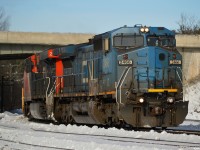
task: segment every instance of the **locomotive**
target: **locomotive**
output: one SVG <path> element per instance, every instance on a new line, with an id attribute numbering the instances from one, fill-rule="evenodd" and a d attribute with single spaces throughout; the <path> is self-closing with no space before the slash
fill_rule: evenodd
<path id="1" fill-rule="evenodd" d="M 77 44 L 73 44 L 47 50 L 29 57 L 25 60 L 24 79 L 22 106 L 24 115 L 31 118 L 46 120 L 51 120 L 62 123 L 70 123 L 114 126 L 129 125 L 133 127 L 160 127 L 164 128 L 181 124 L 184 120 L 188 111 L 188 102 L 183 100 L 182 81 L 182 59 L 181 54 L 177 51 L 176 46 L 175 33 L 163 27 L 150 27 L 139 25 L 131 27 L 124 26 L 95 36 L 86 43 Z"/>

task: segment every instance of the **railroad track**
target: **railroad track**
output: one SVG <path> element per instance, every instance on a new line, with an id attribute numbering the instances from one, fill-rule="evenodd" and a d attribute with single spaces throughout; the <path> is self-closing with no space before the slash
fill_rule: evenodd
<path id="1" fill-rule="evenodd" d="M 7 145 L 8 143 L 17 144 L 19 147 L 19 145 L 24 146 L 28 146 L 29 150 L 31 145 L 31 150 L 32 148 L 43 149 L 41 150 L 46 149 L 61 150 L 72 150 L 74 149 L 59 148 L 60 147 L 47 146 L 35 144 L 32 144 L 19 141 L 12 140 L 1 138 L 3 137 L 0 137 L 0 141 L 7 142 L 7 144 L 5 145 L 9 146 Z M 14 149 L 16 150 L 16 148 L 14 148 L 14 145 L 13 148 L 10 149 Z"/>
<path id="2" fill-rule="evenodd" d="M 167 146 L 178 148 L 198 148 L 200 147 L 200 143 L 190 142 L 186 142 L 169 140 L 153 139 L 141 138 L 127 137 L 123 137 L 107 135 L 90 134 L 76 133 L 69 133 L 53 131 L 48 131 L 40 129 L 31 128 L 29 131 L 39 132 L 56 134 L 65 135 L 83 136 L 83 138 L 93 137 L 96 138 L 107 141 L 114 142 L 137 144 L 143 144 L 152 145 L 154 144 L 164 146 L 164 145 Z M 23 142 L 19 142 L 6 139 L 4 139 L 0 137 L 0 141 L 12 142 L 17 144 L 29 146 L 40 149 L 46 148 L 44 149 L 57 149 L 66 150 L 70 150 L 72 149 L 61 148 L 48 146 L 44 146 L 40 145 L 27 143 Z M 200 131 L 182 130 L 166 129 L 168 130 L 165 130 L 167 133 L 180 134 L 191 134 L 200 135 Z M 2 125 L 0 125 L 3 128 L 10 128 L 14 130 L 18 128 L 17 127 Z M 156 132 L 162 132 L 163 130 L 159 130 Z"/>
<path id="3" fill-rule="evenodd" d="M 187 119 L 184 121 L 196 122 L 200 123 L 200 120 L 188 119 Z"/>
<path id="4" fill-rule="evenodd" d="M 189 130 L 175 129 L 169 129 L 171 128 L 164 130 L 168 133 L 177 134 L 183 134 L 192 135 L 196 135 L 200 136 L 200 131 L 196 130 Z"/>
<path id="5" fill-rule="evenodd" d="M 5 143 L 5 147 L 2 147 L 6 149 L 6 148 L 9 144 L 9 143 L 13 145 L 13 144 L 15 144 L 23 146 L 28 146 L 28 147 L 24 149 L 27 149 L 34 148 L 38 150 L 39 149 L 43 150 L 45 149 L 49 150 L 47 149 L 58 150 L 72 150 L 74 149 L 60 148 L 62 147 L 48 146 L 36 144 L 32 144 L 27 142 L 22 142 L 17 140 L 13 140 L 2 138 L 0 135 L 0 141 L 3 141 Z M 10 131 L 10 129 L 14 130 L 21 129 L 14 126 L 10 126 L 4 125 L 1 124 L 0 127 L 5 129 L 9 129 Z M 14 148 L 14 146 L 12 146 L 11 150 L 12 149 L 17 150 L 19 149 Z"/>
<path id="6" fill-rule="evenodd" d="M 192 130 L 180 129 L 172 128 L 168 128 L 164 130 L 162 130 L 158 128 L 157 128 L 153 130 L 159 133 L 163 132 L 164 131 L 168 132 L 166 133 L 179 134 L 183 134 L 192 135 L 196 135 L 200 136 L 200 130 Z M 17 127 L 11 126 L 2 125 L 0 124 L 1 127 L 8 128 L 17 129 Z M 137 131 L 142 131 L 147 132 L 145 131 L 149 131 L 152 129 L 147 129 L 141 128 L 143 129 L 137 129 Z M 36 131 L 36 129 L 31 129 L 34 130 Z"/>
<path id="7" fill-rule="evenodd" d="M 200 143 L 191 142 L 187 142 L 177 141 L 169 140 L 151 139 L 143 138 L 125 137 L 114 136 L 106 135 L 99 135 L 91 134 L 73 133 L 67 133 L 52 131 L 47 131 L 39 129 L 33 129 L 34 131 L 39 132 L 43 132 L 52 133 L 57 134 L 55 133 L 62 134 L 73 135 L 82 136 L 99 137 L 102 139 L 109 141 L 116 141 L 125 143 L 129 142 L 130 143 L 147 144 L 153 145 L 155 144 L 157 145 L 170 146 L 178 148 L 198 148 L 200 147 Z"/>

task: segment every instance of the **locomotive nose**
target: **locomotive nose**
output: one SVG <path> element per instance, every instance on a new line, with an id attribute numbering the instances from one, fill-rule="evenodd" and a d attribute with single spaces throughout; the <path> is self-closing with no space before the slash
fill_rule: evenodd
<path id="1" fill-rule="evenodd" d="M 117 78 L 116 95 L 118 101 L 119 99 L 119 103 L 124 103 L 127 101 L 125 100 L 131 99 L 133 95 L 132 96 L 132 91 L 134 84 L 135 84 L 133 78 L 134 60 L 134 56 L 133 52 L 128 52 L 130 53 L 126 53 L 119 55 L 118 54 L 118 59 L 117 74 Z"/>

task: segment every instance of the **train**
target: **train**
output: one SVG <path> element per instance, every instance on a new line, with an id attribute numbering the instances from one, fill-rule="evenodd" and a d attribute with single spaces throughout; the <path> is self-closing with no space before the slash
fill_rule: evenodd
<path id="1" fill-rule="evenodd" d="M 176 48 L 175 32 L 163 27 L 159 27 L 143 26 L 138 24 L 130 27 L 125 26 L 100 34 L 94 36 L 85 43 L 76 44 L 72 44 L 56 48 L 49 49 L 33 55 L 24 60 L 24 72 L 22 104 L 22 108 L 25 116 L 31 118 L 42 120 L 49 120 L 61 123 L 68 124 L 103 125 L 108 126 L 129 126 L 139 128 L 150 128 L 159 127 L 164 128 L 177 126 L 183 122 L 188 112 L 188 101 L 183 101 L 182 61 L 182 57 Z"/>

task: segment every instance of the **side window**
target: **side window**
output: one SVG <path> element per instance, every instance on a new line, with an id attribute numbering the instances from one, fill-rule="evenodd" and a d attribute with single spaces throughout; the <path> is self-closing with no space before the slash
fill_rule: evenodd
<path id="1" fill-rule="evenodd" d="M 95 51 L 102 50 L 102 44 L 103 46 L 102 41 L 102 39 L 100 37 L 99 39 L 95 39 L 93 43 L 94 45 L 94 49 Z"/>
<path id="2" fill-rule="evenodd" d="M 109 49 L 109 38 L 98 38 L 100 39 L 95 39 L 93 43 L 94 45 L 94 50 L 96 51 L 100 50 L 109 51 L 110 47 Z"/>
<path id="3" fill-rule="evenodd" d="M 106 38 L 104 39 L 103 40 L 103 50 L 108 51 L 109 51 L 109 40 L 110 39 Z"/>

